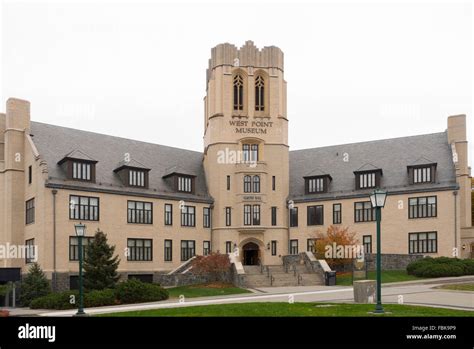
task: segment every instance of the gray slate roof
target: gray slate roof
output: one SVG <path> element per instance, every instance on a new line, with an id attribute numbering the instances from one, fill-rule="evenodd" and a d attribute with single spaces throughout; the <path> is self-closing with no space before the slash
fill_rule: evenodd
<path id="1" fill-rule="evenodd" d="M 40 154 L 47 162 L 49 175 L 48 186 L 84 187 L 88 190 L 109 191 L 140 195 L 160 196 L 208 202 L 212 201 L 207 189 L 202 161 L 203 153 L 101 134 L 35 122 L 31 122 L 31 132 L 35 144 Z M 381 169 L 383 173 L 381 185 L 390 192 L 430 191 L 457 188 L 454 166 L 446 132 L 438 133 L 300 150 L 290 151 L 290 198 L 294 200 L 321 200 L 342 197 L 366 196 L 370 191 L 355 190 L 355 170 Z M 95 184 L 67 180 L 64 170 L 56 163 L 70 153 L 84 154 L 97 161 Z M 149 173 L 149 189 L 130 188 L 124 186 L 114 171 L 123 161 L 126 153 L 130 154 L 132 161 L 142 164 L 151 169 Z M 406 166 L 431 162 L 437 163 L 437 183 L 410 185 Z M 176 193 L 162 177 L 173 172 L 196 175 L 195 194 Z M 304 176 L 328 174 L 332 179 L 327 193 L 304 195 Z M 347 153 L 348 161 L 343 161 Z"/>
<path id="2" fill-rule="evenodd" d="M 48 185 L 85 187 L 89 190 L 96 190 L 119 191 L 125 193 L 143 194 L 153 196 L 166 196 L 192 200 L 211 202 L 212 198 L 208 194 L 202 162 L 203 153 L 133 140 L 36 122 L 31 122 L 31 129 L 32 138 L 41 156 L 47 161 L 49 178 Z M 70 153 L 79 151 L 98 161 L 96 167 L 96 184 L 67 180 L 65 171 L 56 163 Z M 132 188 L 123 186 L 118 175 L 114 171 L 123 161 L 126 153 L 130 154 L 132 160 L 150 168 L 149 177 L 149 189 Z M 195 194 L 176 193 L 162 177 L 169 168 L 174 166 L 197 175 Z"/>
<path id="3" fill-rule="evenodd" d="M 369 191 L 355 190 L 355 178 L 354 171 L 370 169 L 380 169 L 384 172 L 381 181 L 381 187 L 385 188 L 390 192 L 404 192 L 456 188 L 455 170 L 450 147 L 447 140 L 447 132 L 365 142 L 292 151 L 290 153 L 290 198 L 294 200 L 303 200 L 324 199 L 343 196 L 354 196 L 367 195 Z M 410 185 L 406 166 L 422 163 L 437 162 L 437 183 Z M 332 176 L 332 180 L 327 193 L 304 195 L 304 178 L 316 170 L 320 170 Z M 344 156 L 348 156 L 346 163 L 344 160 Z"/>

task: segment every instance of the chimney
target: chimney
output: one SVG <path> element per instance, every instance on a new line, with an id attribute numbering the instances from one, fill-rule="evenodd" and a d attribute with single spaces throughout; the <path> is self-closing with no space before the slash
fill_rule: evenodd
<path id="1" fill-rule="evenodd" d="M 472 227 L 471 196 L 471 181 L 470 168 L 468 162 L 468 147 L 467 136 L 466 115 L 455 115 L 448 117 L 448 126 L 447 133 L 448 141 L 451 146 L 453 153 L 453 161 L 455 165 L 456 173 L 456 178 L 459 186 L 460 206 L 460 222 L 461 228 Z"/>

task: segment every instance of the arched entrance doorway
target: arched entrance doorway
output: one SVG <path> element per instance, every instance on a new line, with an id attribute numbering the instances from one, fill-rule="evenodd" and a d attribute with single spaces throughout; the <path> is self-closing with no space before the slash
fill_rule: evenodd
<path id="1" fill-rule="evenodd" d="M 250 242 L 249 242 L 242 246 L 243 254 L 243 264 L 246 265 L 258 265 L 259 257 L 259 247 L 256 243 Z"/>

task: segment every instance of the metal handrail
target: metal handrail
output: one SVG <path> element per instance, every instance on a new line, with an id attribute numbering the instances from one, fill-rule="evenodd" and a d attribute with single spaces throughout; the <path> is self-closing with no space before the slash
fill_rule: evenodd
<path id="1" fill-rule="evenodd" d="M 268 266 L 266 266 L 267 277 L 270 277 L 270 270 Z"/>
<path id="2" fill-rule="evenodd" d="M 275 280 L 274 276 L 270 275 L 270 278 L 271 286 L 273 286 L 273 283 Z"/>
<path id="3" fill-rule="evenodd" d="M 296 265 L 293 266 L 293 271 L 295 277 L 297 275 L 296 266 Z"/>

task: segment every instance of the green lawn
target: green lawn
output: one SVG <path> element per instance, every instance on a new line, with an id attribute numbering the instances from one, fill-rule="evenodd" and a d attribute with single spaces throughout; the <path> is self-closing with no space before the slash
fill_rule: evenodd
<path id="1" fill-rule="evenodd" d="M 422 279 L 422 278 L 407 274 L 406 270 L 389 270 L 385 271 L 382 271 L 382 283 L 399 282 L 405 281 L 418 280 Z M 351 273 L 345 273 L 343 274 L 337 274 L 336 279 L 336 284 L 343 286 L 352 286 L 352 277 Z M 375 280 L 376 278 L 376 271 L 368 271 L 368 279 Z"/>
<path id="2" fill-rule="evenodd" d="M 437 316 L 445 317 L 448 316 L 474 316 L 474 312 L 438 308 L 392 304 L 385 304 L 384 308 L 386 312 L 391 312 L 391 314 L 378 315 L 370 314 L 374 309 L 375 305 L 371 304 L 340 304 L 318 303 L 295 303 L 291 304 L 287 303 L 271 302 L 273 303 L 245 303 L 214 305 L 198 306 L 126 312 L 99 315 L 106 317 L 304 317 L 311 316 L 350 317 L 393 316 L 399 317 L 404 316 L 412 317 Z"/>
<path id="3" fill-rule="evenodd" d="M 463 291 L 473 291 L 474 293 L 474 283 L 467 283 L 463 284 L 452 284 L 444 285 L 440 286 L 440 288 L 445 289 Z"/>
<path id="4" fill-rule="evenodd" d="M 247 293 L 252 293 L 245 289 L 239 288 L 232 285 L 220 284 L 211 284 L 209 285 L 199 285 L 185 286 L 169 288 L 167 290 L 169 293 L 170 298 L 179 298 L 181 294 L 186 298 L 217 296 L 238 294 Z"/>

